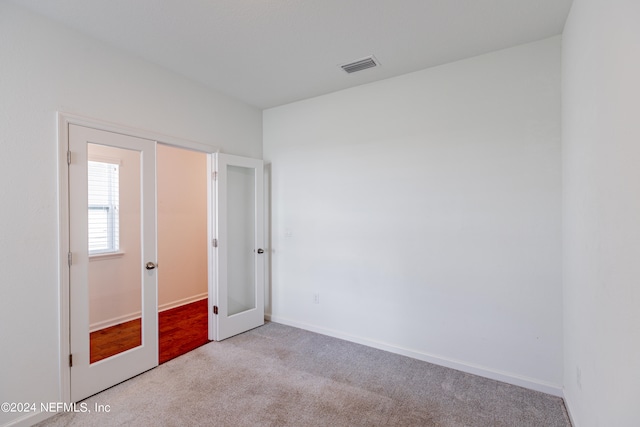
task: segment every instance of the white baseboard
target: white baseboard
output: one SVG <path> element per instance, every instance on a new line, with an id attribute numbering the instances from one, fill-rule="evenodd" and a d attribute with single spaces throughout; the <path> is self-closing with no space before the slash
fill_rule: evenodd
<path id="1" fill-rule="evenodd" d="M 563 397 L 564 403 L 566 409 L 572 426 L 574 427 L 578 427 L 579 425 L 571 410 L 571 405 L 566 395 L 566 394 L 563 393 Z"/>
<path id="2" fill-rule="evenodd" d="M 352 335 L 338 331 L 268 314 L 264 314 L 266 319 L 275 322 L 326 335 L 394 353 L 453 369 L 537 391 L 559 397 L 563 397 L 562 385 L 550 383 L 519 375 L 489 368 L 478 365 L 418 351 L 401 347 L 391 344 L 377 341 L 362 337 Z"/>
<path id="3" fill-rule="evenodd" d="M 203 293 L 199 294 L 171 302 L 159 305 L 158 310 L 160 312 L 164 311 L 184 305 L 198 301 L 208 298 L 208 291 Z"/>
<path id="4" fill-rule="evenodd" d="M 141 311 L 136 311 L 138 312 L 128 314 L 98 322 L 89 325 L 89 331 L 90 333 L 113 326 L 133 320 L 141 318 Z"/>
<path id="5" fill-rule="evenodd" d="M 136 312 L 109 319 L 91 324 L 89 328 L 90 333 L 126 322 L 137 319 L 141 317 L 141 310 Z M 158 312 L 161 312 L 184 305 L 204 299 L 208 298 L 208 293 L 206 292 L 200 294 L 163 304 L 158 307 Z"/>
<path id="6" fill-rule="evenodd" d="M 33 412 L 35 413 L 30 413 L 16 419 L 12 420 L 7 423 L 2 425 L 2 427 L 30 427 L 55 415 L 55 413 L 41 412 Z"/>

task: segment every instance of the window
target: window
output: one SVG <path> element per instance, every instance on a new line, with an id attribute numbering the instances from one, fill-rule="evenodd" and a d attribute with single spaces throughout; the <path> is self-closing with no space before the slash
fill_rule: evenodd
<path id="1" fill-rule="evenodd" d="M 119 165 L 115 163 L 88 161 L 88 243 L 89 255 L 119 252 Z"/>

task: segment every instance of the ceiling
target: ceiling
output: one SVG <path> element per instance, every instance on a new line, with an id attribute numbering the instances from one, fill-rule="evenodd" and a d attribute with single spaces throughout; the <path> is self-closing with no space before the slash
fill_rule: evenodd
<path id="1" fill-rule="evenodd" d="M 259 108 L 267 108 L 375 81 L 560 34 L 569 11 L 571 0 L 45 0 L 12 0 L 17 4 L 42 14 L 82 32 Z M 338 65 L 374 54 L 381 66 L 348 75 Z"/>

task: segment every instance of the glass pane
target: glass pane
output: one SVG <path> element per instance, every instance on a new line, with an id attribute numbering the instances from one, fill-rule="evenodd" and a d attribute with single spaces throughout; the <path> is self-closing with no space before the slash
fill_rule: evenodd
<path id="1" fill-rule="evenodd" d="M 247 310 L 254 309 L 256 304 L 255 273 L 255 169 L 228 165 L 227 170 L 227 177 L 228 181 L 227 190 L 228 245 L 228 275 L 227 279 L 228 287 L 228 315 L 230 316 Z"/>
<path id="2" fill-rule="evenodd" d="M 94 161 L 88 160 L 88 200 L 89 218 L 89 254 L 112 252 L 118 252 L 119 246 L 119 163 L 114 163 L 118 160 L 102 161 Z"/>
<path id="3" fill-rule="evenodd" d="M 142 274 L 141 215 L 141 154 L 137 151 L 88 143 L 87 150 L 89 163 L 88 186 L 89 262 L 88 271 L 90 338 L 90 363 L 94 363 L 141 345 Z M 105 174 L 96 173 L 101 168 L 105 170 Z"/>

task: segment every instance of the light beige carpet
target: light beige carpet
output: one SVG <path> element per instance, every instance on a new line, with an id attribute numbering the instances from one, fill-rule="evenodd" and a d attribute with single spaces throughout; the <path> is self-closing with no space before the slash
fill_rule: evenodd
<path id="1" fill-rule="evenodd" d="M 50 426 L 496 426 L 570 426 L 562 400 L 556 397 L 441 367 L 409 358 L 329 337 L 274 323 L 261 327 L 219 343 L 210 343 L 141 375 L 85 400 L 91 409 L 96 404 L 110 405 L 110 413 L 75 413 L 60 414 L 40 424 Z"/>

